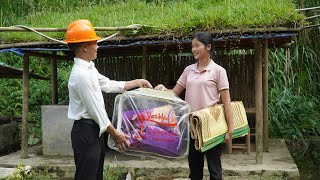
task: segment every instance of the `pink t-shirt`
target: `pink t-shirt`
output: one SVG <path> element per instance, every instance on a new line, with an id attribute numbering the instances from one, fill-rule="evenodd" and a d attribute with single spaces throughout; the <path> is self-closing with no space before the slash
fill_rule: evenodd
<path id="1" fill-rule="evenodd" d="M 219 102 L 220 98 L 219 91 L 225 89 L 229 89 L 229 84 L 227 74 L 225 69 L 211 60 L 208 66 L 201 72 L 197 69 L 198 63 L 193 64 L 186 67 L 177 82 L 180 85 L 186 89 L 185 100 L 189 103 L 191 107 L 191 111 L 195 111 L 209 107 Z"/>

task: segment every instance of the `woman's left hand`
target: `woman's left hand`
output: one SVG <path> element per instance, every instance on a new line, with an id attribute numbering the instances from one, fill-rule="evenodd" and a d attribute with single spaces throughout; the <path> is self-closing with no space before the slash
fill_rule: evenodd
<path id="1" fill-rule="evenodd" d="M 232 132 L 227 132 L 225 137 L 225 141 L 228 145 L 229 141 L 233 140 L 232 139 Z"/>

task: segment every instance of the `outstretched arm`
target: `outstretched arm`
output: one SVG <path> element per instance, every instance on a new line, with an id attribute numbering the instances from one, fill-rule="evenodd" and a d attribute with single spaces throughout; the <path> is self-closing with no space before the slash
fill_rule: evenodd
<path id="1" fill-rule="evenodd" d="M 136 79 L 134 80 L 128 81 L 126 82 L 123 90 L 128 90 L 138 87 L 142 88 L 140 87 L 149 88 L 153 88 L 151 84 L 149 83 L 150 82 L 144 79 Z"/>
<path id="2" fill-rule="evenodd" d="M 166 88 L 163 84 L 160 84 L 158 85 L 153 89 L 165 91 L 173 91 L 178 97 L 184 89 L 184 87 L 180 86 L 182 85 L 176 84 L 175 87 L 171 90 Z"/>

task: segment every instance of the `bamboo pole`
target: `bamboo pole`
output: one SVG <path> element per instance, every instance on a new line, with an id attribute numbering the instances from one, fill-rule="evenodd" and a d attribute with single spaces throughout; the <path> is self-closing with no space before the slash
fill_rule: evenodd
<path id="1" fill-rule="evenodd" d="M 23 104 L 22 111 L 22 123 L 21 148 L 21 159 L 25 159 L 28 158 L 28 121 L 29 101 L 29 55 L 27 54 L 25 54 L 23 58 L 23 101 L 22 106 Z"/>
<path id="2" fill-rule="evenodd" d="M 268 115 L 268 41 L 269 40 L 265 39 L 263 44 L 262 55 L 263 62 L 262 63 L 262 72 L 263 96 L 262 94 L 263 100 L 263 150 L 264 152 L 268 152 L 268 144 L 269 140 L 268 127 L 269 122 Z"/>
<path id="3" fill-rule="evenodd" d="M 141 26 L 123 26 L 119 27 L 94 27 L 95 31 L 111 31 L 128 30 L 132 30 L 141 28 Z M 39 32 L 66 32 L 67 28 L 31 28 Z M 0 32 L 8 31 L 15 32 L 19 32 L 30 31 L 21 27 L 0 27 Z"/>
<path id="4" fill-rule="evenodd" d="M 320 15 L 316 15 L 314 16 L 306 17 L 305 20 L 308 20 L 318 18 L 320 17 Z"/>
<path id="5" fill-rule="evenodd" d="M 261 44 L 259 41 L 255 41 L 255 59 L 254 63 L 255 67 L 255 96 L 256 116 L 256 163 L 258 164 L 262 164 L 263 162 L 263 105 L 262 100 L 263 102 L 262 95 L 262 49 Z"/>
<path id="6" fill-rule="evenodd" d="M 58 102 L 58 95 L 57 86 L 58 88 L 57 81 L 57 60 L 56 58 L 52 58 L 51 61 L 51 90 L 52 95 L 51 100 L 52 98 L 52 104 L 57 104 Z M 58 52 L 53 51 L 52 54 L 53 57 L 55 57 L 57 53 Z"/>
<path id="7" fill-rule="evenodd" d="M 304 28 L 311 28 L 320 26 L 320 24 L 316 24 L 316 25 L 305 26 Z"/>
<path id="8" fill-rule="evenodd" d="M 142 65 L 142 79 L 146 79 L 147 77 L 147 48 L 146 46 L 142 46 L 142 52 L 143 50 L 142 54 L 143 56 Z"/>
<path id="9" fill-rule="evenodd" d="M 320 8 L 320 6 L 316 7 L 306 8 L 296 9 L 296 11 L 306 11 L 319 10 Z M 303 7 L 304 7 L 303 2 L 300 2 L 300 6 Z M 303 0 L 299 0 L 301 1 Z"/>

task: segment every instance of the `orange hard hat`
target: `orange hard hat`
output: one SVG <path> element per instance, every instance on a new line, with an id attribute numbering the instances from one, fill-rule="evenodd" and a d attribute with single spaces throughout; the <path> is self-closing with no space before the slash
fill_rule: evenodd
<path id="1" fill-rule="evenodd" d="M 69 25 L 66 32 L 66 37 L 65 42 L 70 43 L 78 43 L 83 42 L 96 41 L 102 39 L 98 36 L 97 36 L 95 31 L 90 21 L 86 20 L 80 19 L 72 22 Z"/>

